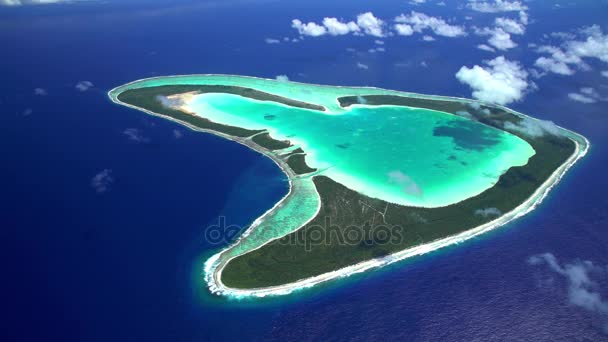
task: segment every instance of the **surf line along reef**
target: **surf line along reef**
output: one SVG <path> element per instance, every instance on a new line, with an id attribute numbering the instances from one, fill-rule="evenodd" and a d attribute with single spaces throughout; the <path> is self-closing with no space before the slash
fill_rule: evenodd
<path id="1" fill-rule="evenodd" d="M 272 159 L 289 178 L 289 194 L 252 223 L 237 241 L 207 260 L 204 271 L 205 282 L 213 293 L 234 297 L 279 295 L 432 251 L 470 238 L 496 228 L 534 209 L 574 163 L 587 153 L 590 145 L 586 138 L 571 131 L 500 106 L 467 99 L 425 95 L 365 87 L 339 87 L 227 75 L 193 75 L 160 77 L 138 80 L 111 90 L 108 95 L 114 102 L 180 123 L 194 130 L 211 133 L 245 145 Z"/>

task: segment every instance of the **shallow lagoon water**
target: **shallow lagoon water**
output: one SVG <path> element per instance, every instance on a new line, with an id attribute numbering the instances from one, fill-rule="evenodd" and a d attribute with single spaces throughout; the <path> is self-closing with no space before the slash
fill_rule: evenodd
<path id="1" fill-rule="evenodd" d="M 305 150 L 307 163 L 325 175 L 360 193 L 387 201 L 404 205 L 431 207 L 445 206 L 476 195 L 493 186 L 501 175 L 511 167 L 524 165 L 535 152 L 528 143 L 509 133 L 457 116 L 433 110 L 387 106 L 376 107 L 360 105 L 340 113 L 317 111 L 293 108 L 270 102 L 263 102 L 228 94 L 203 94 L 198 96 L 188 105 L 191 110 L 216 122 L 256 129 L 268 129 L 276 139 L 290 139 Z"/>
<path id="2" fill-rule="evenodd" d="M 235 95 L 214 93 L 197 95 L 187 105 L 188 109 L 217 123 L 253 129 L 267 129 L 275 139 L 288 139 L 305 150 L 307 163 L 325 175 L 364 195 L 403 205 L 429 207 L 446 206 L 476 195 L 493 186 L 510 167 L 525 165 L 534 152 L 533 148 L 525 141 L 509 133 L 455 115 L 426 109 L 391 106 L 369 106 L 361 104 L 346 108 L 340 107 L 337 99 L 342 96 L 382 94 L 403 95 L 429 98 L 433 97 L 374 88 L 335 87 L 234 76 L 216 75 L 197 75 L 158 78 L 141 80 L 115 90 L 115 94 L 130 88 L 183 84 L 206 84 L 243 86 L 305 102 L 321 105 L 327 108 L 325 112 L 296 108 L 272 102 L 259 101 Z"/>

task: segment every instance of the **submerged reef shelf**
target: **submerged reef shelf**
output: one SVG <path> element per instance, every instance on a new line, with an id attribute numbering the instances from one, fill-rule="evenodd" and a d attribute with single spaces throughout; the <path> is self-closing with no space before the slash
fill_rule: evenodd
<path id="1" fill-rule="evenodd" d="M 108 95 L 114 102 L 181 123 L 193 129 L 215 134 L 243 144 L 272 159 L 289 178 L 290 192 L 249 227 L 237 241 L 208 260 L 205 265 L 205 280 L 212 292 L 230 296 L 262 296 L 283 294 L 450 245 L 503 225 L 533 209 L 571 166 L 587 152 L 590 143 L 581 135 L 503 107 L 466 99 L 414 94 L 376 88 L 324 86 L 229 75 L 194 75 L 161 77 L 135 81 L 111 90 Z"/>

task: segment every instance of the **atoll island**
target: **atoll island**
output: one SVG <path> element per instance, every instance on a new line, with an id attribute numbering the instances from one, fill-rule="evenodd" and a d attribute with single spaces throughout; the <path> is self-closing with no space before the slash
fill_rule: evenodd
<path id="1" fill-rule="evenodd" d="M 254 222 L 234 241 L 205 262 L 204 278 L 211 292 L 234 297 L 261 296 L 283 294 L 425 253 L 460 242 L 501 226 L 535 208 L 572 165 L 588 151 L 589 143 L 584 137 L 550 122 L 538 120 L 502 106 L 461 98 L 425 95 L 367 87 L 339 87 L 228 75 L 193 75 L 161 77 L 140 80 L 112 89 L 108 94 L 114 102 L 180 123 L 194 130 L 211 133 L 245 145 L 272 159 L 286 175 L 290 185 L 288 194 Z"/>

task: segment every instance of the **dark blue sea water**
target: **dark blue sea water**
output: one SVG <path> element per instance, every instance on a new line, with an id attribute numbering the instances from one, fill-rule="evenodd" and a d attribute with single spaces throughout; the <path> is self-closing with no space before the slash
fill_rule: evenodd
<path id="1" fill-rule="evenodd" d="M 106 91 L 125 82 L 154 75 L 222 73 L 269 77 L 284 74 L 297 81 L 341 85 L 369 85 L 434 94 L 469 96 L 471 91 L 453 76 L 462 65 L 472 65 L 492 56 L 474 48 L 479 37 L 423 43 L 419 39 L 385 38 L 386 53 L 347 52 L 348 47 L 364 51 L 374 46 L 373 38 L 365 37 L 307 39 L 297 44 L 266 45 L 264 38 L 296 37 L 290 19 L 319 20 L 324 16 L 351 18 L 367 9 L 387 19 L 413 7 L 402 1 L 113 1 L 101 3 L 0 8 L 0 283 L 0 341 L 167 341 L 244 340 L 557 341 L 605 341 L 606 313 L 571 304 L 567 279 L 545 267 L 527 263 L 531 255 L 550 252 L 563 264 L 585 259 L 594 263 L 592 291 L 606 303 L 608 252 L 608 177 L 608 106 L 603 101 L 587 106 L 568 100 L 567 93 L 592 84 L 607 95 L 608 79 L 598 75 L 607 65 L 590 60 L 591 70 L 567 77 L 551 75 L 534 81 L 539 89 L 511 107 L 583 133 L 594 144 L 589 155 L 570 172 L 536 211 L 504 228 L 452 248 L 282 298 L 258 301 L 228 301 L 208 294 L 199 279 L 201 262 L 221 246 L 208 244 L 202 237 L 203 228 L 225 215 L 229 224 L 245 226 L 287 193 L 286 179 L 271 161 L 242 146 L 115 105 L 106 98 Z M 608 31 L 606 2 L 585 1 L 566 11 L 554 11 L 551 3 L 529 3 L 532 22 L 518 47 L 506 55 L 530 66 L 537 56 L 526 49 L 526 42 L 537 42 L 545 33 L 598 24 Z M 487 18 L 450 4 L 444 8 L 429 4 L 416 9 L 451 19 L 471 15 L 482 23 Z M 105 192 L 98 193 L 91 183 L 94 176 L 105 170 L 112 178 Z M 74 84 L 87 80 L 95 87 L 79 93 Z M 47 96 L 34 95 L 34 88 L 45 88 Z M 369 65 L 369 70 L 356 69 L 357 61 Z M 124 133 L 128 129 L 137 136 L 135 141 Z"/>

